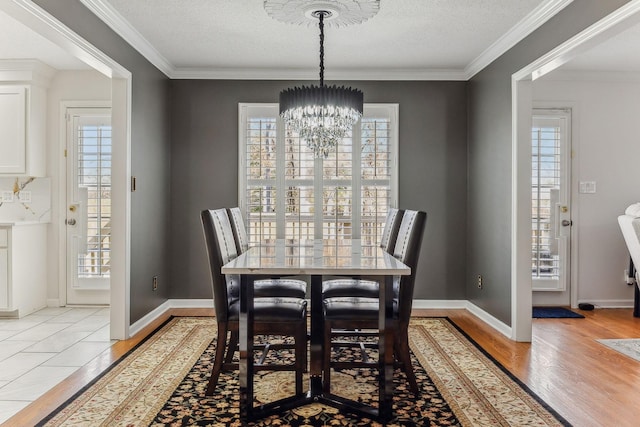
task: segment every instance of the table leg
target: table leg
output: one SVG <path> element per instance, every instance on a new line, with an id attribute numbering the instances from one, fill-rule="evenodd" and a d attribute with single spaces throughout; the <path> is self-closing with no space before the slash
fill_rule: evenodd
<path id="1" fill-rule="evenodd" d="M 254 367 L 253 347 L 254 311 L 253 307 L 254 299 L 253 295 L 255 278 L 247 275 L 241 275 L 240 282 L 240 304 L 239 327 L 239 351 L 240 355 L 239 362 L 240 412 L 240 420 L 251 420 L 253 413 L 253 389 Z"/>
<path id="2" fill-rule="evenodd" d="M 311 275 L 311 326 L 310 349 L 310 393 L 311 397 L 322 395 L 322 371 L 324 332 L 322 297 L 322 275 Z"/>
<path id="3" fill-rule="evenodd" d="M 380 374 L 379 389 L 379 416 L 382 422 L 390 420 L 392 416 L 393 382 L 393 370 L 394 361 L 392 320 L 393 322 L 393 276 L 385 276 L 379 289 L 379 302 L 380 306 L 379 313 L 379 370 Z"/>

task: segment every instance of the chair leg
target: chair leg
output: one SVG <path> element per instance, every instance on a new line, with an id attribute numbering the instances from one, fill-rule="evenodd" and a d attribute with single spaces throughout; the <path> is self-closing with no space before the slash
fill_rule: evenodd
<path id="1" fill-rule="evenodd" d="M 303 372 L 305 371 L 307 363 L 307 354 L 306 350 L 307 346 L 306 335 L 306 322 L 299 326 L 295 339 L 295 367 L 296 395 L 302 394 L 303 390 Z"/>
<path id="2" fill-rule="evenodd" d="M 325 319 L 324 343 L 323 366 L 323 391 L 326 393 L 330 393 L 331 389 L 330 383 L 331 379 L 331 330 L 332 332 L 331 322 Z"/>
<path id="3" fill-rule="evenodd" d="M 239 335 L 239 331 L 231 331 L 231 334 L 228 345 L 227 344 L 226 356 L 224 360 L 225 364 L 229 364 L 232 363 L 234 354 L 238 347 Z"/>
<path id="4" fill-rule="evenodd" d="M 396 357 L 402 364 L 411 391 L 415 396 L 419 396 L 419 389 L 412 365 L 408 343 L 408 330 L 397 334 L 394 343 L 394 352 L 396 353 Z"/>
<path id="5" fill-rule="evenodd" d="M 216 349 L 214 363 L 206 392 L 206 395 L 212 395 L 217 383 L 221 371 L 223 366 L 224 357 L 227 346 L 227 333 L 228 327 L 227 323 L 218 323 L 218 331 Z"/>

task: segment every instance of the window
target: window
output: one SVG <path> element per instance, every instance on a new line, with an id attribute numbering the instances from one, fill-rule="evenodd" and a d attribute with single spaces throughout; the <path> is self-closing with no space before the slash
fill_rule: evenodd
<path id="1" fill-rule="evenodd" d="M 532 138 L 532 274 L 534 281 L 534 289 L 564 289 L 565 285 L 559 282 L 565 272 L 568 259 L 568 244 L 566 240 L 569 227 L 563 227 L 562 220 L 569 216 L 569 188 L 567 179 L 570 167 L 569 142 L 570 111 L 560 110 L 536 110 L 533 117 Z M 551 286 L 551 282 L 559 283 Z"/>
<path id="2" fill-rule="evenodd" d="M 397 161 L 398 143 L 397 118 L 398 104 L 365 105 L 363 119 L 326 159 L 315 159 L 306 142 L 290 129 L 286 129 L 278 114 L 278 104 L 240 104 L 239 161 L 239 204 L 245 215 L 250 244 L 279 238 L 292 239 L 310 239 L 319 238 L 336 241 L 345 238 L 362 239 L 364 246 L 378 246 L 388 206 L 397 206 Z"/>
<path id="3" fill-rule="evenodd" d="M 82 202 L 86 208 L 86 243 L 85 250 L 78 254 L 78 277 L 109 277 L 110 273 L 111 206 L 111 125 L 108 117 L 87 117 L 74 117 L 77 152 L 77 181 L 78 189 Z"/>

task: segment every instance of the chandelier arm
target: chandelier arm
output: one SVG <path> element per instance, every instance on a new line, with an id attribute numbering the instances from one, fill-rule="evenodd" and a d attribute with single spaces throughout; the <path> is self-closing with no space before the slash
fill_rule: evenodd
<path id="1" fill-rule="evenodd" d="M 318 14 L 319 19 L 320 39 L 320 76 L 319 74 L 320 80 L 320 87 L 324 87 L 324 18 L 325 12 L 321 11 Z"/>

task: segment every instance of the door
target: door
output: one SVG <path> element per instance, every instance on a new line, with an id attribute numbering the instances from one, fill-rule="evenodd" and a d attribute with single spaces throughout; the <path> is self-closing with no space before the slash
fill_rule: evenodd
<path id="1" fill-rule="evenodd" d="M 547 110 L 535 109 L 532 122 L 532 280 L 533 291 L 547 291 L 556 292 L 543 297 L 534 295 L 534 303 L 544 297 L 546 304 L 570 305 L 570 248 L 571 226 L 570 187 L 571 167 L 571 111 L 567 109 L 559 109 Z"/>
<path id="2" fill-rule="evenodd" d="M 108 305 L 110 301 L 110 271 L 111 225 L 111 166 L 112 158 L 111 113 L 109 108 L 68 108 L 66 116 L 67 136 L 66 178 L 67 182 L 66 225 L 67 252 L 66 256 L 67 282 L 67 304 L 93 304 Z"/>

